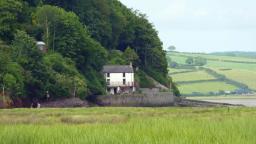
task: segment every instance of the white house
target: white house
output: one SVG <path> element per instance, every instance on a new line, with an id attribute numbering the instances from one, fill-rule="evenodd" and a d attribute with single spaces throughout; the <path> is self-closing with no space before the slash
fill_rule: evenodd
<path id="1" fill-rule="evenodd" d="M 106 80 L 107 86 L 107 92 L 111 94 L 130 93 L 135 91 L 135 90 L 134 71 L 132 65 L 107 65 L 103 67 L 103 72 Z"/>

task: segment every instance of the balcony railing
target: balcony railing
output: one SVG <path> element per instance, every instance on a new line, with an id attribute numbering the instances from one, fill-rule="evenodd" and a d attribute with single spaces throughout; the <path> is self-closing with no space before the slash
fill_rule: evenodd
<path id="1" fill-rule="evenodd" d="M 117 86 L 124 87 L 128 87 L 135 86 L 135 83 L 133 82 L 126 82 L 125 84 L 122 82 L 107 82 L 107 86 L 110 87 L 119 87 Z"/>

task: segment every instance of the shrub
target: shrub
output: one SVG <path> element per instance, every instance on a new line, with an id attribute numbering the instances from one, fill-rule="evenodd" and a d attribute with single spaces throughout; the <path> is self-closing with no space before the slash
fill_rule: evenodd
<path id="1" fill-rule="evenodd" d="M 171 77 L 169 77 L 169 78 L 171 85 L 171 89 L 173 92 L 175 96 L 180 97 L 181 95 L 176 83 L 174 82 L 173 81 Z"/>
<path id="2" fill-rule="evenodd" d="M 151 88 L 155 87 L 153 80 L 152 80 L 149 78 L 148 77 L 146 73 L 140 70 L 136 72 L 135 77 L 136 82 L 138 82 L 140 87 L 143 88 Z"/>

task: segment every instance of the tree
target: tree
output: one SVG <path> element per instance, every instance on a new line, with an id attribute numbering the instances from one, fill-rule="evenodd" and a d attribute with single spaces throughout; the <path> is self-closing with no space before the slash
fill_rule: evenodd
<path id="1" fill-rule="evenodd" d="M 181 95 L 181 94 L 176 83 L 174 82 L 173 81 L 172 77 L 169 77 L 171 85 L 171 89 L 175 96 L 180 97 Z"/>
<path id="2" fill-rule="evenodd" d="M 168 64 L 165 58 L 165 52 L 163 52 L 162 43 L 158 36 L 158 32 L 154 28 L 153 24 L 148 21 L 146 15 L 142 14 L 137 11 L 133 11 L 129 9 L 123 5 L 118 1 L 114 0 L 85 0 L 83 1 L 79 0 L 71 2 L 67 0 L 60 1 L 46 0 L 44 1 L 48 4 L 59 6 L 63 8 L 68 11 L 71 11 L 75 13 L 79 16 L 81 22 L 87 26 L 88 30 L 94 39 L 98 41 L 101 45 L 110 50 L 117 50 L 124 51 L 129 46 L 133 48 L 139 58 L 137 62 L 139 67 L 152 77 L 153 77 L 162 83 L 169 83 L 167 77 L 167 68 Z M 64 29 L 61 32 L 63 36 Z M 158 76 L 162 77 L 164 78 L 159 79 Z"/>
<path id="3" fill-rule="evenodd" d="M 186 64 L 190 65 L 194 64 L 194 58 L 192 57 L 188 57 L 186 60 Z"/>
<path id="4" fill-rule="evenodd" d="M 120 38 L 119 47 L 121 50 L 129 46 L 133 48 L 139 57 L 138 64 L 139 67 L 156 80 L 163 84 L 168 85 L 168 81 L 167 76 L 168 73 L 167 68 L 168 64 L 166 58 L 166 54 L 163 50 L 162 45 L 162 43 L 159 38 L 157 32 L 152 24 L 148 22 L 145 15 L 141 14 L 137 12 L 132 12 L 132 13 L 128 11 L 126 15 L 127 17 L 127 24 L 125 27 L 125 31 L 121 34 Z"/>
<path id="5" fill-rule="evenodd" d="M 207 59 L 200 57 L 196 57 L 195 59 L 195 63 L 194 61 L 195 65 L 199 66 L 203 66 L 207 64 Z"/>
<path id="6" fill-rule="evenodd" d="M 63 58 L 60 54 L 56 53 L 53 53 L 48 55 L 43 58 L 43 61 L 50 73 L 50 76 L 52 83 L 49 83 L 48 88 L 49 86 L 49 93 L 50 93 L 55 96 L 53 98 L 71 97 L 71 96 L 76 97 L 84 98 L 86 97 L 88 93 L 87 88 L 86 79 L 80 74 L 75 66 L 75 64 L 72 60 L 67 58 Z"/>
<path id="7" fill-rule="evenodd" d="M 174 46 L 169 46 L 168 49 L 169 52 L 177 50 L 176 49 L 176 47 Z"/>
<path id="8" fill-rule="evenodd" d="M 9 94 L 7 95 L 14 99 L 18 98 L 22 98 L 24 95 L 24 81 L 23 70 L 21 66 L 17 63 L 12 60 L 10 55 L 11 51 L 11 48 L 0 41 L 0 83 L 1 89 L 0 91 L 3 90 L 5 91 L 5 94 Z"/>
<path id="9" fill-rule="evenodd" d="M 23 68 L 17 63 L 16 62 L 12 62 L 7 65 L 7 70 L 6 68 L 5 74 L 3 78 L 3 84 L 5 85 L 6 89 L 9 93 L 11 98 L 16 99 L 24 98 L 25 93 L 24 86 L 25 81 L 24 72 Z"/>
<path id="10" fill-rule="evenodd" d="M 16 83 L 16 78 L 11 74 L 7 74 L 9 73 L 5 74 L 3 78 L 3 82 L 4 86 L 8 88 L 10 92 L 11 91 L 13 90 L 11 90 L 13 86 L 14 87 Z"/>
<path id="11" fill-rule="evenodd" d="M 121 9 L 119 7 L 120 3 L 115 0 L 72 0 L 74 1 L 66 0 L 59 1 L 49 0 L 45 0 L 45 3 L 61 7 L 68 11 L 72 11 L 76 13 L 79 17 L 82 23 L 86 25 L 91 34 L 94 39 L 101 43 L 101 45 L 110 50 L 116 49 L 119 43 L 120 34 L 124 31 L 124 27 L 126 23 L 126 19 L 123 14 Z"/>
<path id="12" fill-rule="evenodd" d="M 127 48 L 126 49 L 124 52 L 123 56 L 126 61 L 127 64 L 131 63 L 129 62 L 135 63 L 138 59 L 139 58 L 137 54 L 134 50 L 129 47 Z"/>
<path id="13" fill-rule="evenodd" d="M 25 71 L 24 74 L 25 78 L 25 87 L 28 97 L 32 99 L 35 98 L 40 98 L 44 97 L 47 86 L 49 79 L 49 74 L 45 66 L 42 61 L 43 55 L 40 50 L 36 47 L 36 43 L 34 39 L 27 35 L 27 33 L 23 31 L 17 31 L 16 36 L 15 34 L 15 39 L 12 44 L 12 56 L 13 60 L 17 62 Z"/>
<path id="14" fill-rule="evenodd" d="M 48 26 L 49 28 L 45 27 L 45 35 L 47 35 L 47 29 L 49 29 L 49 46 L 54 45 L 54 51 L 61 54 L 65 57 L 70 58 L 75 62 L 78 69 L 89 81 L 88 85 L 89 89 L 94 89 L 94 85 L 95 81 L 101 88 L 101 92 L 96 93 L 104 93 L 103 89 L 104 87 L 104 83 L 99 82 L 104 80 L 103 77 L 99 77 L 100 72 L 103 66 L 107 60 L 107 52 L 98 42 L 91 38 L 86 28 L 82 23 L 80 23 L 79 19 L 75 13 L 71 12 L 67 12 L 63 9 L 53 6 L 49 6 L 44 6 L 37 9 L 36 16 L 38 21 L 37 21 L 39 25 L 45 25 L 39 21 L 41 21 L 41 16 L 48 15 L 49 10 L 53 16 L 54 15 L 51 19 L 47 19 Z M 90 90 L 93 91 L 95 90 Z"/>
<path id="15" fill-rule="evenodd" d="M 127 61 L 124 59 L 123 52 L 118 50 L 111 50 L 110 52 L 109 50 L 108 60 L 107 64 L 112 65 L 123 65 L 127 64 Z"/>
<path id="16" fill-rule="evenodd" d="M 10 49 L 8 45 L 7 45 L 2 41 L 0 39 L 0 73 L 4 71 L 8 63 L 10 63 L 11 59 L 10 58 L 10 54 L 9 56 L 8 50 Z"/>
<path id="17" fill-rule="evenodd" d="M 25 1 L 31 6 L 39 6 L 37 5 L 42 4 L 42 0 L 23 0 Z"/>
<path id="18" fill-rule="evenodd" d="M 147 20 L 147 16 L 136 11 L 131 10 L 116 0 L 62 0 L 58 1 L 54 0 L 0 0 L 0 39 L 4 41 L 4 45 L 9 45 L 2 52 L 0 49 L 0 82 L 2 86 L 4 81 L 9 85 L 6 91 L 14 97 L 26 96 L 26 99 L 40 98 L 44 98 L 46 91 L 52 92 L 53 98 L 74 95 L 83 97 L 89 94 L 91 95 L 102 94 L 105 92 L 105 80 L 101 73 L 103 65 L 107 63 L 112 64 L 128 64 L 130 60 L 146 74 L 163 84 L 169 85 L 168 77 L 166 54 L 153 24 Z M 37 49 L 35 39 L 46 42 L 49 50 L 48 53 L 42 53 Z M 55 65 L 52 65 L 46 62 L 49 61 Z"/>
<path id="19" fill-rule="evenodd" d="M 20 0 L 1 0 L 0 3 L 0 38 L 5 41 L 10 42 L 13 40 L 15 31 L 17 29 L 18 25 L 18 16 L 21 15 L 22 9 L 22 4 Z"/>
<path id="20" fill-rule="evenodd" d="M 67 12 L 60 8 L 52 6 L 45 6 L 38 8 L 36 13 L 37 21 L 39 25 L 43 25 L 48 24 L 45 28 L 45 35 L 50 38 L 49 42 L 49 46 L 54 45 L 55 52 L 56 51 L 67 57 L 71 58 L 76 61 L 78 66 L 82 66 L 89 65 L 93 66 L 97 69 L 100 70 L 102 66 L 105 62 L 107 53 L 103 47 L 97 42 L 91 38 L 86 29 L 80 22 L 78 17 L 72 12 Z"/>
<path id="21" fill-rule="evenodd" d="M 61 12 L 61 10 L 59 8 L 50 6 L 45 6 L 40 8 L 39 8 L 36 13 L 36 17 L 37 23 L 43 27 L 44 31 L 44 38 L 43 38 L 46 43 L 46 44 L 48 47 L 52 47 L 53 52 L 54 51 L 55 45 L 55 41 L 56 27 L 56 23 L 61 20 L 59 16 Z M 50 34 L 52 34 L 52 45 L 50 45 Z"/>
<path id="22" fill-rule="evenodd" d="M 15 39 L 12 44 L 12 58 L 20 64 L 27 69 L 34 70 L 33 64 L 35 63 L 35 64 L 41 60 L 43 55 L 42 55 L 41 51 L 37 48 L 35 39 L 31 38 L 26 32 L 22 31 L 17 31 L 17 33 L 15 35 Z"/>

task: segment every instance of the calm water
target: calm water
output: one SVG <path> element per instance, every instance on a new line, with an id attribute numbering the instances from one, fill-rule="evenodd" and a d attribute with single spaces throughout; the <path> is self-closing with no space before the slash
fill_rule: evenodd
<path id="1" fill-rule="evenodd" d="M 214 102 L 223 103 L 236 104 L 240 104 L 246 106 L 252 107 L 256 107 L 256 99 L 215 99 L 213 100 L 203 100 L 205 101 Z"/>

